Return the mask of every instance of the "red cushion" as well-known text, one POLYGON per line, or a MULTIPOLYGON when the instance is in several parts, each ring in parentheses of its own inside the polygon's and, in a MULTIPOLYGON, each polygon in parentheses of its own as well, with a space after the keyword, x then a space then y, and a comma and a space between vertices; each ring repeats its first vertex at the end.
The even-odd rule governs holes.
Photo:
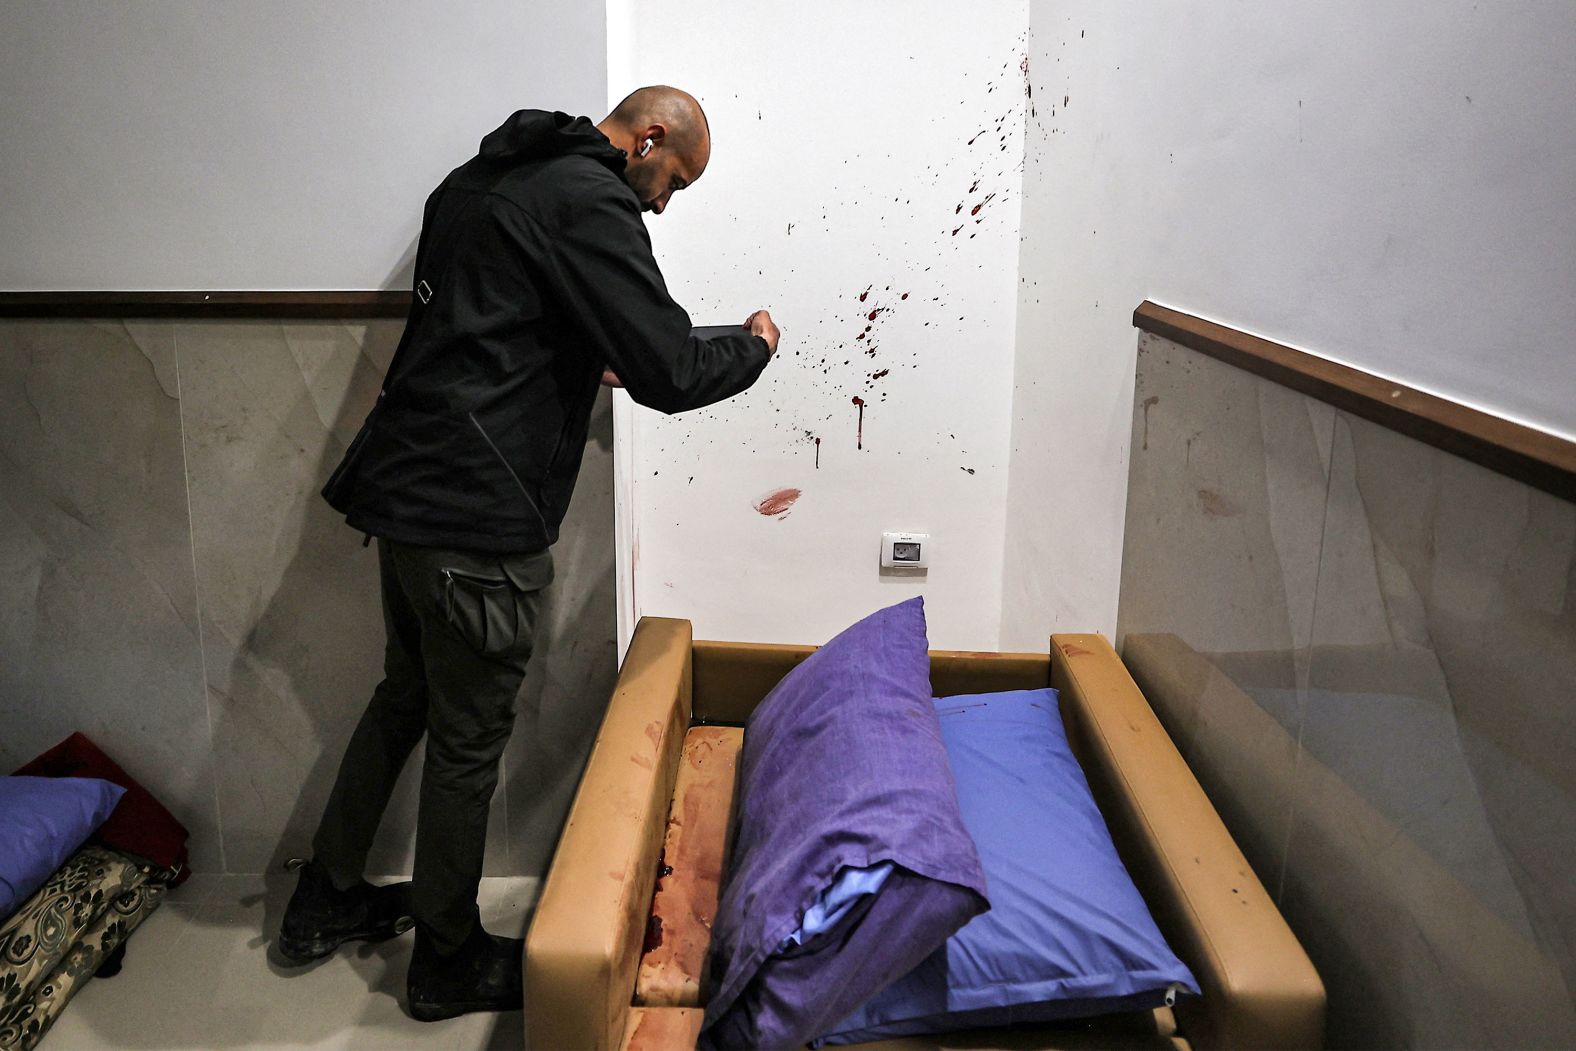
POLYGON ((121 786, 127 790, 112 813, 93 838, 113 849, 136 855, 175 873, 170 885, 178 885, 189 876, 187 841, 190 833, 159 801, 82 733, 74 734, 14 772, 23 776, 99 778, 121 786))

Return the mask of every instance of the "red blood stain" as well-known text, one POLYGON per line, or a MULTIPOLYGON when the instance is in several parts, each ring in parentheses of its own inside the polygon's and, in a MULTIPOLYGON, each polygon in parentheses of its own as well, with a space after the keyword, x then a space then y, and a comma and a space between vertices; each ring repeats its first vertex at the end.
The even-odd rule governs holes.
POLYGON ((674 870, 665 860, 665 849, 659 853, 655 882, 655 892, 660 892, 662 888, 661 881, 667 876, 672 874, 674 870))
POLYGON ((979 186, 980 180, 976 179, 970 187, 968 192, 972 193, 976 192, 979 186))
POLYGON ((868 288, 859 294, 858 298, 861 302, 865 301, 869 293, 874 285, 866 287, 868 288))
POLYGON ((642 955, 648 954, 661 946, 663 939, 663 922, 661 916, 653 915, 649 917, 642 949, 642 955))
POLYGON ((801 490, 794 488, 782 488, 767 494, 757 500, 753 506, 756 511, 766 517, 785 516, 801 495, 801 490))
POLYGON ((978 204, 971 209, 971 215, 977 215, 980 211, 996 194, 994 192, 989 194, 978 204))
POLYGON ((883 369, 871 374, 870 378, 873 380, 881 379, 890 373, 890 369, 883 369))
POLYGON ((877 308, 870 311, 867 315, 867 320, 874 321, 882 310, 882 308, 877 308))
POLYGON ((852 402, 858 409, 857 448, 862 449, 862 425, 863 409, 866 403, 860 396, 853 396, 852 402))
POLYGON ((910 297, 908 292, 905 292, 901 294, 901 300, 905 300, 910 297))
POLYGON ((855 336, 856 340, 861 340, 865 339, 865 332, 862 332, 855 336))
POLYGON ((960 213, 962 208, 962 203, 960 202, 955 209, 955 214, 960 213))
POLYGON ((960 225, 960 226, 952 230, 952 236, 956 236, 959 231, 964 227, 960 225))
POLYGON ((821 438, 817 436, 814 440, 815 446, 815 469, 818 470, 819 464, 819 455, 821 443, 821 438))

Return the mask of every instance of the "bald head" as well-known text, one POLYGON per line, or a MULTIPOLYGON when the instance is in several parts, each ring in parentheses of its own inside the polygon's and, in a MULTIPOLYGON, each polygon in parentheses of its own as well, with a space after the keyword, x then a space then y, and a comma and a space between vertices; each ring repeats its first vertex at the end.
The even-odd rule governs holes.
POLYGON ((696 99, 688 93, 673 87, 659 85, 640 88, 630 94, 617 105, 604 121, 632 131, 640 131, 651 125, 660 125, 673 140, 672 145, 692 149, 705 145, 709 149, 709 127, 703 110, 696 99))
POLYGON ((643 208, 661 214, 673 194, 701 177, 710 158, 710 135, 706 115, 695 98, 680 89, 660 85, 640 88, 626 97, 597 127, 613 145, 625 151, 628 157, 624 178, 640 198, 643 208))

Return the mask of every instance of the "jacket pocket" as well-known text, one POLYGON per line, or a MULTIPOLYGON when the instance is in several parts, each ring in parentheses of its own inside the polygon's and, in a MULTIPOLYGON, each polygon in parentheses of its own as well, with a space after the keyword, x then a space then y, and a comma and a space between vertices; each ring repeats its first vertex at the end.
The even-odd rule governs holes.
POLYGON ((465 641, 472 650, 481 655, 496 656, 508 653, 519 645, 521 632, 520 613, 516 590, 504 575, 494 577, 445 566, 442 570, 444 578, 444 608, 447 622, 465 641))
POLYGON ((599 376, 597 372, 590 381, 585 394, 567 412, 551 456, 547 462, 538 485, 538 493, 544 493, 546 487, 567 477, 572 479, 573 472, 564 471, 571 461, 578 465, 588 439, 591 417, 595 409, 595 402, 600 385, 599 376))
POLYGON ((544 545, 549 531, 546 519, 541 510, 540 487, 534 496, 510 464, 508 459, 499 448, 473 411, 466 414, 468 419, 504 470, 515 487, 523 497, 542 530, 544 545))

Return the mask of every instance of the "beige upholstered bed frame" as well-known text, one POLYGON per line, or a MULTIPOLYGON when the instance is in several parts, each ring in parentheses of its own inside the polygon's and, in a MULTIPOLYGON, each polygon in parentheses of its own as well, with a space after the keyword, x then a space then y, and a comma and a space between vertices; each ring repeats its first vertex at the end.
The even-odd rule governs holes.
MULTIPOLYGON (((538 1051, 693 1048, 704 1010, 707 948, 716 905, 734 793, 734 762, 749 712, 812 647, 693 641, 688 620, 644 618, 637 628, 542 893, 526 943, 525 980, 527 1042, 538 1051)), ((983 1030, 865 1045, 895 1048, 1316 1048, 1322 1040, 1325 990, 1310 962, 1110 645, 1098 634, 1053 635, 1048 654, 931 652, 932 684, 937 696, 1055 685, 1072 743, 1122 856, 1166 938, 1202 984, 1203 996, 1172 1007, 1062 1025, 983 1030)))

